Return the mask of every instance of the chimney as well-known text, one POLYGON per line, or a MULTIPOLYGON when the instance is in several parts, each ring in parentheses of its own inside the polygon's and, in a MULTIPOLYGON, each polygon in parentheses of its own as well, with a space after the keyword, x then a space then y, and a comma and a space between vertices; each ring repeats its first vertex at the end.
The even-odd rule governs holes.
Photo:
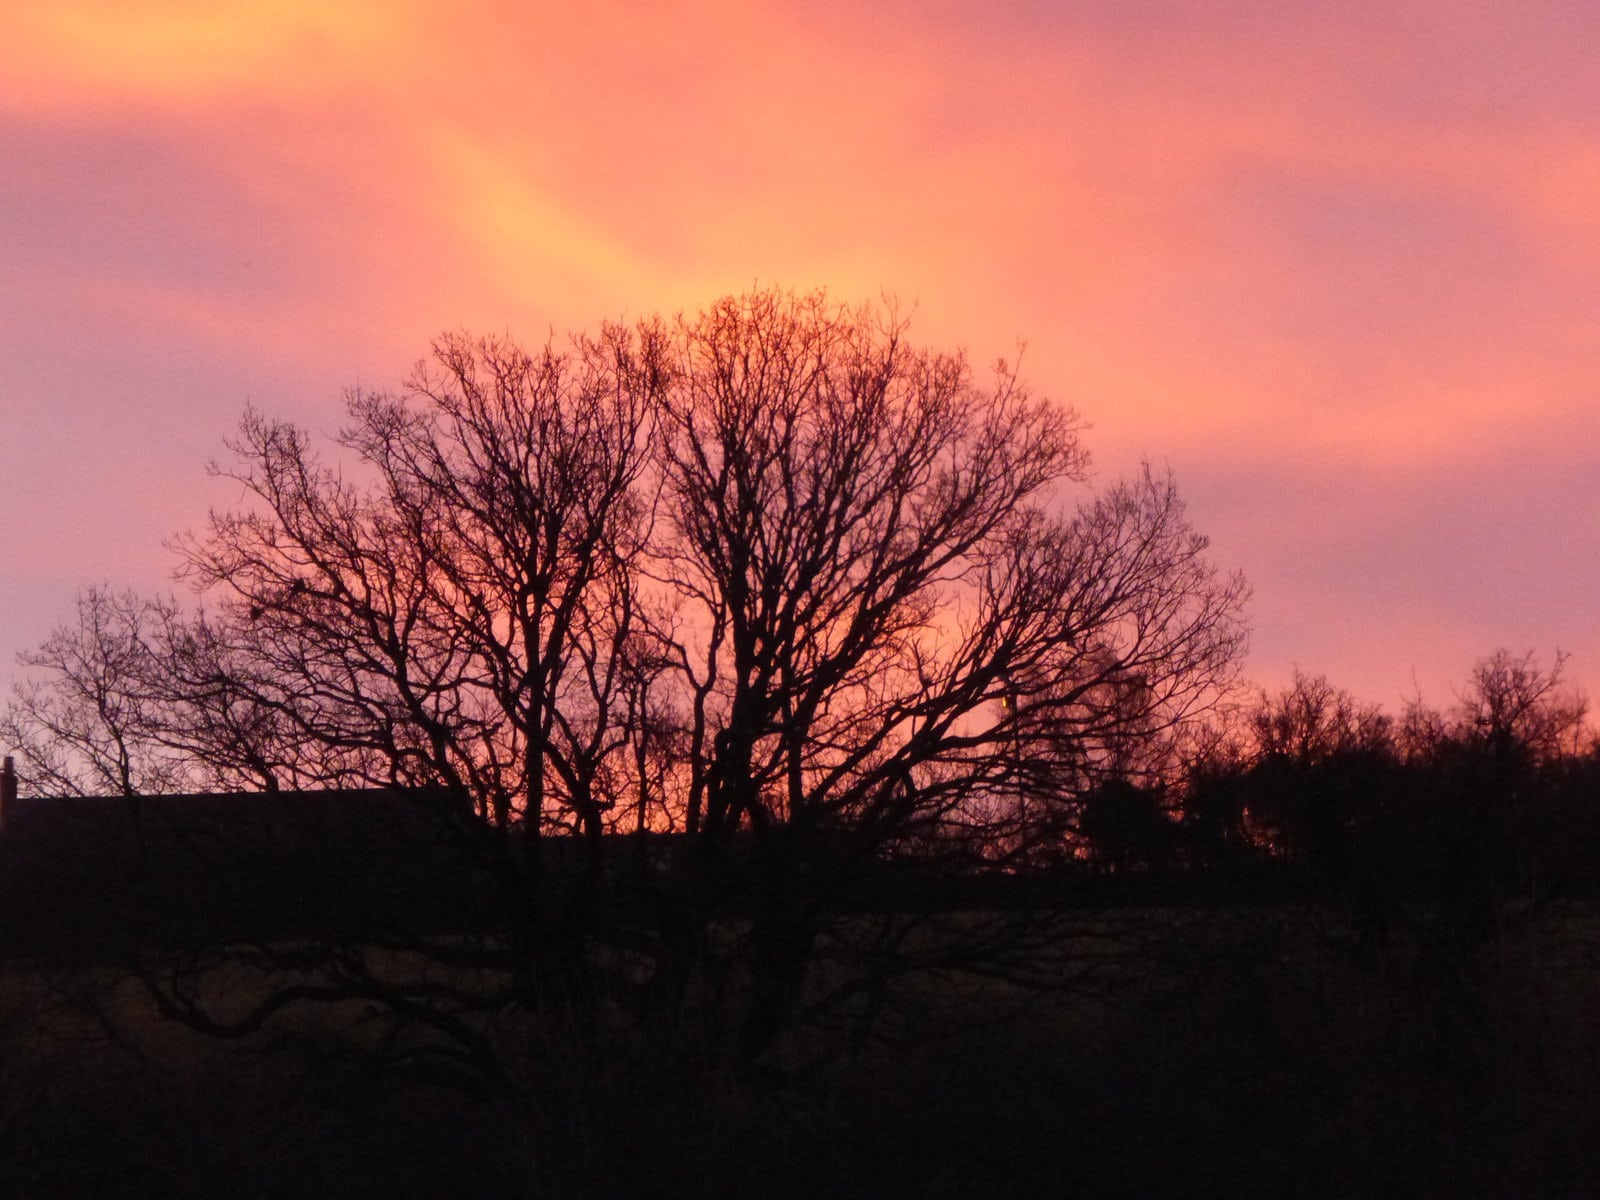
POLYGON ((17 798, 18 781, 12 756, 5 756, 0 767, 0 832, 4 831, 8 818, 17 798))

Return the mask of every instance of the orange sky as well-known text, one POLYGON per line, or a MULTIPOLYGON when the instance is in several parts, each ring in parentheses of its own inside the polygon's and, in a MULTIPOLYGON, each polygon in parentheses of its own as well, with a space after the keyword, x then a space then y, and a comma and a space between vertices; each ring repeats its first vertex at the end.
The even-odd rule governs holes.
POLYGON ((0 19, 0 682, 92 581, 162 588, 172 561, 161 541, 233 497, 202 473, 246 403, 332 430, 345 386, 394 383, 440 329, 544 333, 704 301, 759 282, 916 302, 915 333, 991 359, 1026 339, 1025 376, 1085 414, 1103 480, 1148 457, 1173 467, 1219 563, 1244 568, 1254 585, 1252 675, 1277 683, 1295 663, 1390 705, 1418 683, 1441 704, 1475 658, 1497 648, 1573 651, 1572 674, 1596 690, 1600 664, 1600 8, 1584 3, 1352 5, 1096 3, 568 4, 8 0, 0 19))

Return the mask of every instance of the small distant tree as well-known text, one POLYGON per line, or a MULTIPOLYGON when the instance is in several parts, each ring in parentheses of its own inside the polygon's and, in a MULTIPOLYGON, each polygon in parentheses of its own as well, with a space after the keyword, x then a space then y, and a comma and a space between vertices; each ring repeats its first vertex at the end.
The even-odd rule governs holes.
POLYGON ((128 593, 90 587, 78 599, 75 621, 58 627, 40 647, 19 657, 32 676, 18 685, 9 705, 0 714, 0 740, 19 757, 18 772, 30 790, 44 795, 124 795, 166 791, 187 777, 188 762, 167 752, 156 733, 160 723, 149 689, 157 643, 176 617, 173 607, 128 593))
POLYGON ((1140 784, 1125 776, 1113 776, 1103 781, 1085 796, 1078 824, 1088 860, 1115 873, 1130 870, 1153 870, 1168 866, 1178 852, 1179 838, 1172 806, 1161 784, 1140 784))
POLYGON ((1507 769, 1521 769, 1581 754, 1591 743, 1594 736, 1587 723, 1588 699, 1562 677, 1568 656, 1558 651, 1547 668, 1532 651, 1518 655, 1503 648, 1475 663, 1454 704, 1443 710, 1427 705, 1419 695, 1407 704, 1399 741, 1408 758, 1428 760, 1465 752, 1487 754, 1507 769))
POLYGON ((1546 667, 1535 654, 1498 651, 1476 663, 1454 705, 1440 712, 1415 701, 1407 712, 1408 822, 1394 831, 1407 850, 1412 884, 1429 902, 1416 922, 1437 972, 1437 1008, 1442 1047, 1454 1056, 1475 1061, 1492 1039, 1493 1015, 1486 998, 1524 950, 1512 933, 1539 916, 1572 885, 1586 886, 1593 878, 1590 856, 1595 848, 1594 794, 1574 796, 1566 784, 1580 775, 1578 756, 1585 742, 1585 699, 1563 681, 1564 654, 1546 667))
POLYGON ((1362 705, 1351 694, 1330 684, 1326 677, 1308 675, 1296 668, 1290 685, 1275 693, 1263 691, 1248 720, 1257 757, 1286 759, 1307 767, 1344 755, 1390 752, 1393 743, 1392 720, 1375 705, 1362 705))
POLYGON ((1580 692, 1566 684, 1562 677, 1567 656, 1558 651, 1551 666, 1545 668, 1531 651, 1517 656, 1503 649, 1476 663, 1454 712, 1456 736, 1466 742, 1480 744, 1505 765, 1547 763, 1582 751, 1588 702, 1580 692))
POLYGON ((1256 836, 1330 883, 1344 877, 1353 837, 1383 820, 1387 768, 1393 757, 1392 720, 1375 705, 1365 705, 1321 676, 1309 676, 1296 669, 1290 685, 1276 692, 1263 691, 1249 714, 1247 822, 1256 836))

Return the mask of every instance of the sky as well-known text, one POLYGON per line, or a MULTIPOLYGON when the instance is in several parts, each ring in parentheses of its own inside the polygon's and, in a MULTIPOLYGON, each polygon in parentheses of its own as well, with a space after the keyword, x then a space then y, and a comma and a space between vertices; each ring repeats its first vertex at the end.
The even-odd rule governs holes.
POLYGON ((1217 563, 1252 583, 1250 678, 1277 687, 1297 666, 1391 708, 1415 692, 1447 705, 1475 660, 1498 648, 1571 653, 1567 675, 1600 701, 1600 10, 1591 0, 1238 3, 1083 2, 491 3, 384 0, 9 0, 0 7, 0 695, 86 584, 172 591, 170 538, 240 497, 206 472, 248 405, 332 433, 348 387, 394 387, 440 332, 509 333, 530 342, 611 319, 695 309, 760 284, 914 305, 913 338, 985 361, 1017 354, 1032 388, 1082 413, 1101 485, 1150 462, 1172 470, 1217 563))

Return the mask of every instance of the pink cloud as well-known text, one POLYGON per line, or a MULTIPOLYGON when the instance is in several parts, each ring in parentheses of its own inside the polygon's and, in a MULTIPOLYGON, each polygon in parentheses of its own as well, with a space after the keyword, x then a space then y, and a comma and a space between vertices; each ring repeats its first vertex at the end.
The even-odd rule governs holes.
MULTIPOLYGON (((1039 390, 1079 407, 1106 475, 1129 469, 1143 452, 1175 466, 1222 558, 1255 574, 1261 669, 1293 662, 1393 694, 1390 667, 1413 645, 1424 670, 1443 679, 1498 643, 1572 646, 1600 680, 1600 648, 1577 645, 1600 570, 1560 528, 1593 532, 1600 332, 1599 18, 1588 5, 1408 4, 1365 15, 1333 2, 1226 13, 1214 5, 625 5, 22 2, 0 11, 7 81, 0 103, 5 278, 0 353, 13 370, 14 437, 0 446, 0 478, 48 478, 19 499, 6 568, 18 580, 72 529, 61 570, 161 580, 160 538, 198 518, 197 467, 247 400, 329 429, 345 385, 392 383, 440 328, 508 329, 529 338, 606 317, 693 306, 759 280, 916 302, 915 334, 992 358, 1028 339, 1024 370, 1039 390)), ((0 584, 0 657, 43 635, 60 591, 0 584)))

